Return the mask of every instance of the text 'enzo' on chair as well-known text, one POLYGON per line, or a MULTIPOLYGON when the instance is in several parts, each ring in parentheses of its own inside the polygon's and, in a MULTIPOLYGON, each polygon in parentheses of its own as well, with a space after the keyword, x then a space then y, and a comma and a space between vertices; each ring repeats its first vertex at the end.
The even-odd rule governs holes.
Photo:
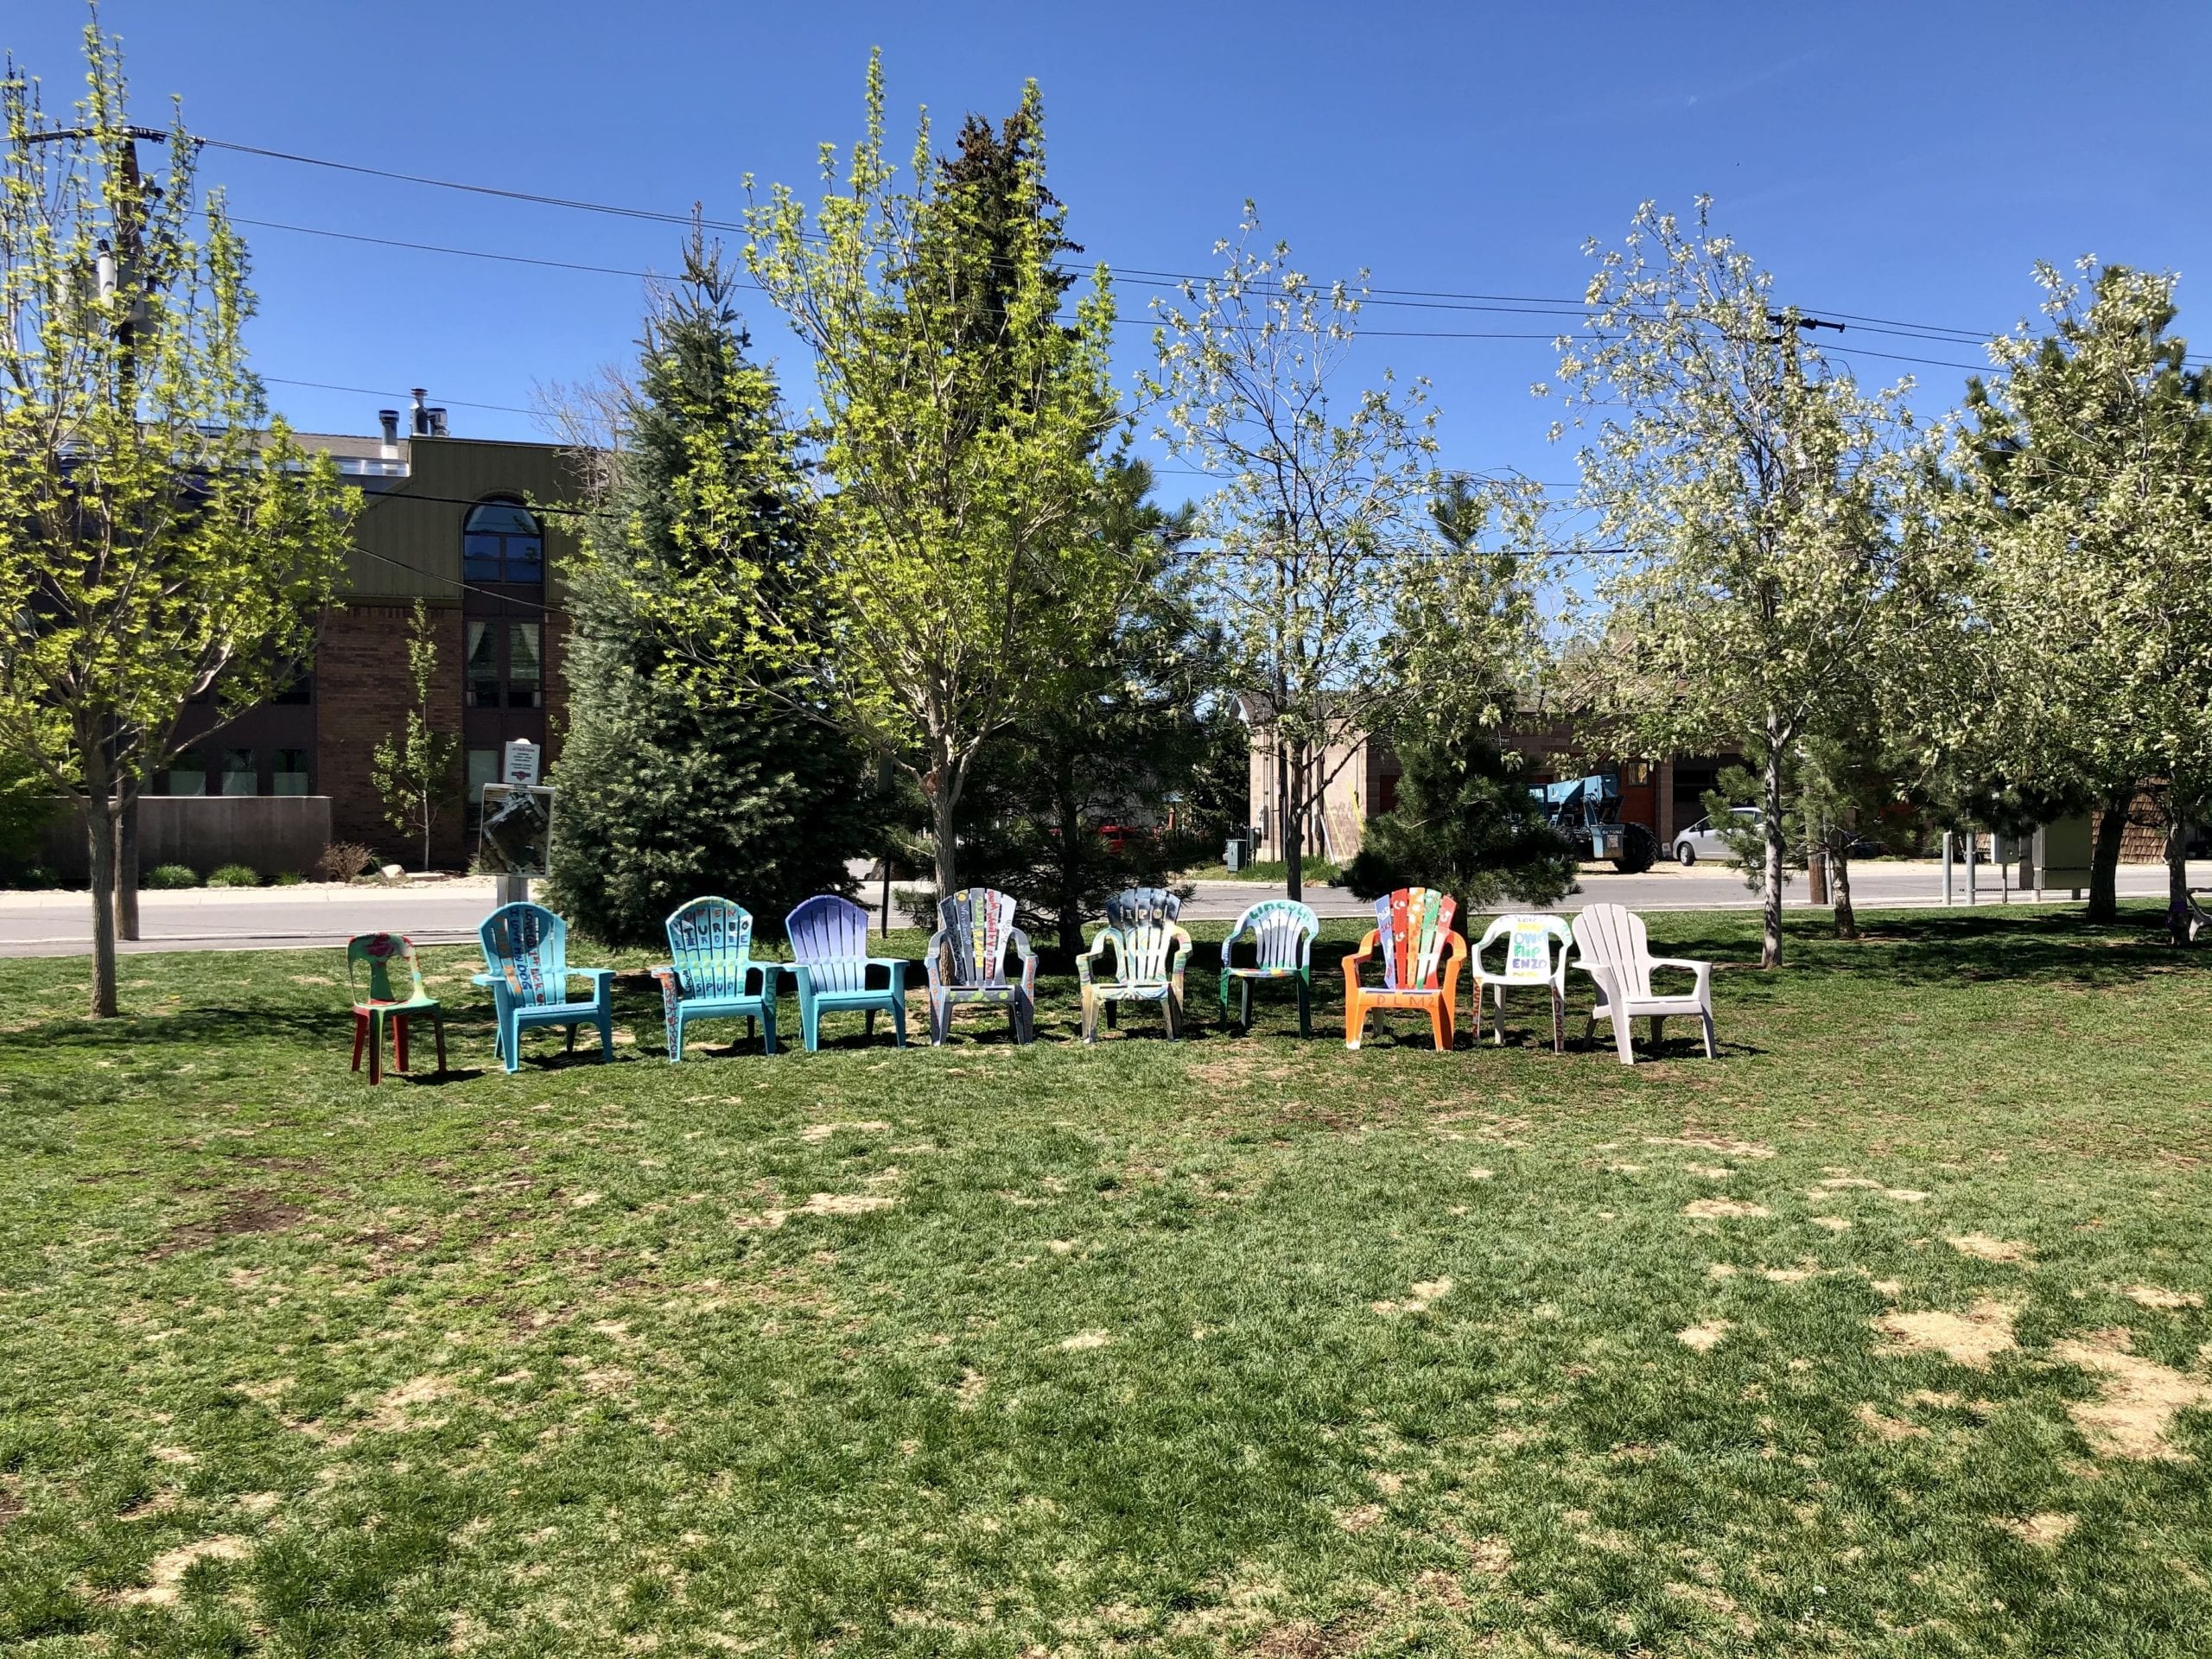
POLYGON ((1469 965, 1473 980, 1473 1039, 1480 1042, 1484 989, 1494 986, 1497 1014, 1495 1027, 1495 1041, 1502 1046, 1506 987, 1518 985, 1547 987, 1550 997, 1554 1053, 1563 1052, 1565 974, 1573 933, 1569 925, 1560 917, 1544 914, 1517 914, 1497 918, 1471 950, 1469 965), (1494 973, 1484 964, 1484 953, 1502 938, 1507 944, 1503 967, 1494 973))
POLYGON ((1592 976, 1600 993, 1585 1032, 1589 1036, 1600 1019, 1611 1024, 1620 1063, 1633 1065, 1631 1020, 1639 1016, 1650 1018, 1653 1051, 1660 1046, 1663 1020, 1678 1015, 1700 1019, 1706 1058, 1714 1057, 1714 1024, 1711 1009, 1711 963, 1651 957, 1643 919, 1619 905, 1591 906, 1578 914, 1572 927, 1578 953, 1573 966, 1592 976), (1650 980, 1655 968, 1683 970, 1694 976, 1694 988, 1687 995, 1669 996, 1654 994, 1650 980))
POLYGON ((547 908, 531 903, 513 903, 497 908, 480 927, 480 944, 488 970, 474 976, 474 982, 493 991, 498 1050, 506 1072, 519 1070, 519 1034, 531 1027, 566 1027, 568 1050, 573 1051, 579 1025, 594 1024, 601 1038, 600 1060, 608 1060, 612 1048, 612 969, 572 969, 566 962, 566 922, 547 908), (581 978, 592 982, 588 1001, 574 1001, 569 996, 569 981, 581 978))

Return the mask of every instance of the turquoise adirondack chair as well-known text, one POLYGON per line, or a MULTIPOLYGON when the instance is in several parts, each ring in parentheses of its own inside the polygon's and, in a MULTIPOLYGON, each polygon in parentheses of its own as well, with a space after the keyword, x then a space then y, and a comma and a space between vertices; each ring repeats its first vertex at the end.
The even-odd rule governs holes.
POLYGON ((1311 948, 1321 925, 1316 914, 1306 904, 1283 899, 1270 899, 1248 906, 1222 944, 1219 1000, 1223 1021, 1228 1021, 1230 988, 1233 982, 1241 990, 1240 1029, 1249 1033, 1251 1022, 1251 999, 1255 981, 1294 980, 1300 1036, 1311 1038, 1311 948), (1255 962, 1250 967, 1232 965, 1232 954, 1239 942, 1249 938, 1254 946, 1255 962))
POLYGON ((352 1070, 360 1070, 365 1044, 368 1046, 370 1084, 381 1084, 385 1032, 391 1029, 396 1070, 404 1074, 409 1070, 410 1020, 426 1014, 433 1025, 439 1074, 447 1069, 441 1001, 427 995, 415 948, 406 937, 385 931, 354 937, 347 946, 348 980, 353 1000, 354 1034, 352 1070), (394 963, 406 969, 410 987, 405 995, 396 994, 391 974, 394 963))
POLYGON ((573 1052, 579 1025, 595 1025, 601 1038, 600 1059, 605 1063, 612 1051, 612 969, 571 969, 566 960, 566 922, 548 909, 528 902, 499 906, 480 927, 480 944, 488 971, 474 976, 474 983, 491 988, 494 999, 498 1052, 507 1072, 518 1071, 520 1033, 531 1027, 560 1026, 567 1028, 567 1051, 573 1052), (592 991, 588 1001, 573 1001, 568 993, 570 980, 590 980, 592 991))
POLYGON ((749 1037, 756 1028, 763 1034, 764 1052, 772 1056, 777 1047, 776 1017, 779 963, 751 960, 753 923, 749 912, 726 898, 707 897, 690 901, 666 918, 665 928, 672 961, 651 969, 661 987, 670 1062, 680 1062, 687 1020, 745 1017, 749 1037), (760 981, 757 991, 750 987, 755 974, 760 981))
POLYGON ((925 960, 931 1006, 931 1039, 935 1046, 948 1041, 952 1010, 960 1003, 996 1001, 1007 1004, 1015 1043, 1020 1046, 1034 1040, 1034 988, 1038 963, 1025 931, 1014 925, 1017 901, 1010 895, 991 889, 964 889, 939 901, 940 928, 930 939, 925 960), (1019 981, 1008 980, 1004 957, 1010 944, 1021 965, 1019 981))
POLYGON ((786 926, 794 959, 791 969, 798 991, 804 1047, 808 1053, 817 1051, 820 1016, 828 1012, 863 1012, 867 1033, 872 1036, 876 1012, 887 1012, 892 1015, 896 1046, 906 1046, 905 961, 868 956, 868 911, 849 900, 830 893, 806 899, 788 915, 786 926), (870 969, 881 969, 888 979, 886 986, 868 985, 870 969))
POLYGON ((1164 888, 1150 887, 1127 890, 1107 901, 1107 923, 1077 961, 1081 992, 1083 1041, 1094 1043, 1098 1011, 1103 1005, 1108 1027, 1115 1026, 1116 1005, 1122 1001, 1152 1001, 1160 1003, 1169 1039, 1179 1038, 1182 1021, 1185 969, 1192 943, 1190 935, 1177 923, 1181 899, 1164 888), (1105 979, 1100 972, 1108 950, 1112 950, 1114 978, 1105 979))

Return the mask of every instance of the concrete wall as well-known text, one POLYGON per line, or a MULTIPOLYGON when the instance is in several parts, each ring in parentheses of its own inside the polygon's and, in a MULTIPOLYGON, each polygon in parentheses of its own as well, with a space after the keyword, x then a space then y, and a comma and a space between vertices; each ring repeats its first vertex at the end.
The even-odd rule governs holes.
MULTIPOLYGON (((141 874, 165 862, 187 865, 202 875, 231 862, 248 865, 265 877, 286 871, 309 874, 331 837, 332 803, 328 796, 142 797, 138 816, 141 874)), ((82 810, 64 810, 51 822, 47 833, 47 862, 67 882, 88 880, 89 849, 82 810)))

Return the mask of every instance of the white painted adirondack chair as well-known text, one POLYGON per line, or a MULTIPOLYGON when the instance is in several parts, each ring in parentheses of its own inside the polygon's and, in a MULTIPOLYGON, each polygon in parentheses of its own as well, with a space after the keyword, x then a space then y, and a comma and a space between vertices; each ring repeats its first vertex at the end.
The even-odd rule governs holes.
POLYGON ((1611 1026, 1621 1064, 1633 1065, 1631 1021, 1639 1016, 1650 1018, 1653 1050, 1659 1048, 1664 1019, 1677 1015, 1700 1020, 1706 1057, 1714 1058, 1714 1027, 1711 1005, 1711 963, 1651 957, 1643 919, 1620 906, 1598 904, 1579 912, 1572 927, 1578 954, 1573 965, 1590 975, 1599 988, 1586 1031, 1586 1039, 1602 1019, 1611 1026), (1650 978, 1656 967, 1685 970, 1695 976, 1694 988, 1688 995, 1662 995, 1653 993, 1650 978))
POLYGON ((1502 1046, 1506 987, 1516 985, 1547 987, 1550 995, 1554 1053, 1563 1051, 1565 976, 1573 935, 1566 919, 1549 914, 1514 914, 1494 919, 1470 955, 1473 981, 1474 1040, 1480 1042, 1484 988, 1493 987, 1497 1013, 1494 1027, 1494 1041, 1502 1046), (1504 963, 1495 970, 1485 963, 1484 954, 1501 938, 1506 941, 1504 963))

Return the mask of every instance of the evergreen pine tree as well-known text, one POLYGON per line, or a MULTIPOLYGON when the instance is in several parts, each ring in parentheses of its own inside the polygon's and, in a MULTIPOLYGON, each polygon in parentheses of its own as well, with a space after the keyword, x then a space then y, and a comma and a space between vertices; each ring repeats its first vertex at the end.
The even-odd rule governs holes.
POLYGON ((641 600, 678 582, 721 581, 739 590, 779 585, 809 554, 807 512, 772 374, 752 362, 719 257, 694 238, 683 282, 645 326, 639 384, 624 412, 622 442, 602 497, 582 518, 580 555, 570 568, 569 726, 553 781, 561 790, 551 865, 560 900, 576 925, 610 943, 658 943, 665 914, 692 897, 718 893, 741 903, 768 931, 804 897, 850 887, 845 861, 873 849, 880 817, 861 753, 836 731, 754 692, 701 694, 690 660, 641 600))

